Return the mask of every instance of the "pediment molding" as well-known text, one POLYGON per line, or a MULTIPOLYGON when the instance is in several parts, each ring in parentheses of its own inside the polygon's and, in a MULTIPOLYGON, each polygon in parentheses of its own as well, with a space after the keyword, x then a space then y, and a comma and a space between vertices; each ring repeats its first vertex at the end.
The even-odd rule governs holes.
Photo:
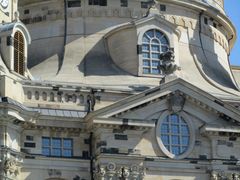
MULTIPOLYGON (((169 98, 177 93, 184 97, 185 101, 189 101, 197 106, 202 108, 209 112, 209 111, 214 113, 218 115, 221 119, 235 123, 240 124, 240 111, 236 108, 228 104, 206 92, 181 79, 177 79, 170 82, 163 84, 158 87, 145 91, 137 95, 134 95, 109 106, 91 113, 86 116, 85 120, 90 121, 97 118, 118 118, 123 117, 123 114, 143 108, 153 103, 160 102, 165 103, 169 103, 169 98)), ((169 109, 169 107, 165 107, 165 110, 169 109)))
POLYGON ((113 34, 118 32, 122 30, 124 30, 130 28, 136 28, 136 29, 140 27, 141 26, 152 24, 156 24, 157 23, 159 27, 164 26, 165 26, 172 30, 172 32, 176 34, 178 37, 179 39, 181 36, 181 32, 178 28, 178 25, 175 24, 165 19, 165 17, 163 15, 155 14, 147 17, 143 18, 130 22, 122 24, 118 26, 114 29, 107 33, 104 37, 106 39, 113 34))

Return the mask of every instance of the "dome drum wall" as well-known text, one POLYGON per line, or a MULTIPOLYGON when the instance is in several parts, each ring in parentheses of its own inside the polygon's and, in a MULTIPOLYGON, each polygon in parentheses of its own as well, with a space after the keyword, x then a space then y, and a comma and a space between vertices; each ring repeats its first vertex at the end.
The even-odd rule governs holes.
MULTIPOLYGON (((22 3, 20 9, 20 16, 23 21, 28 24, 28 28, 32 35, 33 41, 29 54, 31 58, 28 65, 34 75, 39 78, 49 78, 57 80, 56 73, 62 73, 61 79, 64 81, 66 75, 73 77, 72 81, 81 82, 85 76, 101 74, 96 69, 102 68, 102 72, 107 72, 116 75, 120 73, 105 64, 109 64, 109 52, 113 61, 112 66, 116 66, 120 69, 121 75, 125 72, 138 76, 142 76, 141 58, 138 54, 137 44, 139 45, 140 34, 145 32, 144 28, 138 29, 137 32, 133 29, 129 28, 116 32, 116 29, 128 23, 132 20, 136 21, 143 18, 146 13, 147 9, 141 7, 140 1, 133 1, 129 2, 128 7, 121 7, 118 1, 109 1, 107 6, 96 6, 88 5, 88 1, 81 1, 80 7, 68 7, 64 8, 64 2, 58 3, 54 1, 40 2, 34 1, 25 5, 22 3), (114 34, 115 38, 107 47, 104 41, 103 37, 113 31, 117 33, 114 34), (100 66, 94 67, 99 62, 96 57, 100 58, 102 62, 100 66), (117 48, 118 53, 111 52, 114 47, 117 48), (73 71, 68 70, 70 66, 75 67, 73 71), (50 49, 44 45, 49 44, 52 48, 50 49), (124 53, 129 55, 120 58, 124 53), (51 67, 49 72, 45 67, 51 67), (38 69, 45 69, 43 73, 38 69), (41 30, 38 28, 41 23, 41 30), (67 12, 67 16, 63 15, 67 12)), ((209 10, 202 15, 201 39, 199 36, 199 25, 198 21, 200 12, 204 6, 204 3, 186 4, 193 9, 182 6, 180 2, 167 2, 162 4, 166 6, 166 11, 160 11, 160 6, 162 2, 157 3, 158 15, 172 24, 176 26, 177 31, 181 32, 180 40, 171 34, 166 35, 170 40, 170 46, 174 48, 176 64, 180 67, 184 57, 178 58, 178 52, 184 52, 186 47, 181 45, 187 44, 200 49, 194 48, 197 52, 191 52, 190 57, 194 54, 210 53, 209 57, 202 57, 206 61, 217 62, 227 73, 231 74, 228 65, 227 53, 229 52, 228 39, 230 37, 229 32, 223 23, 214 16, 209 14, 209 10), (198 4, 200 9, 196 8, 198 4), (200 38, 203 44, 200 43, 200 38), (207 25, 205 23, 207 18, 207 25)), ((166 26, 161 23, 155 26, 160 30, 166 26)), ((148 21, 145 26, 151 25, 152 21, 148 21)), ((204 7, 209 9, 209 6, 204 7)))

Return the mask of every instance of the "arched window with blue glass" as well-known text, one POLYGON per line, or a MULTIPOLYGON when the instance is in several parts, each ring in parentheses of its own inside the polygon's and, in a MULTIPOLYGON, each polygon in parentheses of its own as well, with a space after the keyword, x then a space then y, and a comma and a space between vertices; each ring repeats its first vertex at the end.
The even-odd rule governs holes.
POLYGON ((164 146, 169 152, 175 156, 178 156, 186 152, 188 149, 190 141, 190 132, 189 127, 187 123, 183 118, 183 117, 176 114, 170 114, 172 115, 168 115, 163 121, 160 127, 160 130, 161 140, 164 146))
POLYGON ((160 31, 156 29, 152 29, 145 32, 142 39, 142 60, 143 70, 143 74, 153 74, 157 75, 161 74, 161 70, 159 68, 160 63, 161 65, 160 54, 165 52, 168 51, 169 47, 169 42, 165 34, 160 31))

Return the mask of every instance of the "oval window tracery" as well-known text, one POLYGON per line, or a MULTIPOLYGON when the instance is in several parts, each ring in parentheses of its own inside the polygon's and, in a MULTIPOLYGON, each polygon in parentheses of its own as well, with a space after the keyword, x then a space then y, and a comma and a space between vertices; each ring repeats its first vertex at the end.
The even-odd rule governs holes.
POLYGON ((160 54, 166 52, 169 48, 169 43, 167 37, 160 31, 156 29, 151 29, 144 33, 142 40, 142 60, 143 70, 143 74, 161 74, 161 70, 159 68, 160 63, 161 65, 160 54))
POLYGON ((176 156, 178 156, 186 152, 188 149, 190 141, 190 132, 189 127, 186 121, 180 116, 176 114, 170 114, 172 115, 168 115, 163 121, 161 125, 161 139, 163 144, 168 151, 176 156))

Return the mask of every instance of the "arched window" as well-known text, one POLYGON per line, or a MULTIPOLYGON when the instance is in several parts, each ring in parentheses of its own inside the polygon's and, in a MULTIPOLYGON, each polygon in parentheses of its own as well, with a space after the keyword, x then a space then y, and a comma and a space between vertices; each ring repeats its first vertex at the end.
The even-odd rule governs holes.
POLYGON ((169 43, 167 37, 161 32, 160 31, 155 29, 151 29, 144 33, 142 40, 142 60, 143 70, 143 74, 161 74, 161 72, 159 68, 160 63, 161 65, 160 55, 161 53, 166 52, 169 48, 169 43))
POLYGON ((24 75, 25 67, 25 62, 24 64, 25 58, 25 49, 24 38, 21 32, 20 31, 16 31, 14 35, 14 71, 22 75, 24 75))

